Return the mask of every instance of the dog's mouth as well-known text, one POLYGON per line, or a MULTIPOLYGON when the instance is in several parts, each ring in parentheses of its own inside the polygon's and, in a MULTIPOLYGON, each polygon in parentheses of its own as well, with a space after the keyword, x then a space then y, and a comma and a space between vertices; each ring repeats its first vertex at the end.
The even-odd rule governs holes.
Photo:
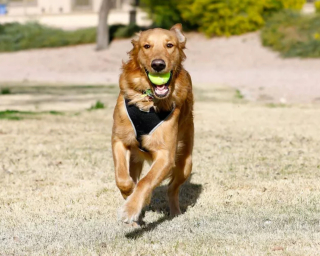
POLYGON ((153 85, 154 87, 154 89, 156 96, 160 97, 164 97, 167 96, 168 92, 169 94, 169 90, 168 85, 153 85))
POLYGON ((169 94, 170 90, 169 86, 172 78, 172 71, 170 71, 170 76, 169 80, 165 83, 160 85, 155 84, 150 80, 149 76, 149 72, 146 68, 145 71, 149 80, 153 87, 154 94, 159 98, 163 98, 167 96, 169 94))

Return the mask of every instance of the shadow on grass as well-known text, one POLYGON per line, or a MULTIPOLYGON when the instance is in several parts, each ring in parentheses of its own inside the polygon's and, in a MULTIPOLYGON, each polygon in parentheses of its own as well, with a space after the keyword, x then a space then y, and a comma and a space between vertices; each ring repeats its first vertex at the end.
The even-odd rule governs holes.
MULTIPOLYGON (((173 218, 169 216, 169 211, 168 202, 166 197, 167 193, 167 186, 160 186, 154 190, 150 205, 144 209, 141 215, 141 219, 143 218, 146 211, 150 211, 157 212, 164 214, 164 216, 159 219, 155 222, 144 225, 144 224, 140 227, 126 234, 125 237, 129 239, 136 239, 142 236, 146 232, 152 231, 154 229, 159 225, 164 222, 173 218)), ((180 190, 180 206, 182 213, 185 213, 188 207, 195 205, 203 189, 201 184, 194 184, 190 182, 191 178, 189 178, 184 185, 183 184, 180 190)))

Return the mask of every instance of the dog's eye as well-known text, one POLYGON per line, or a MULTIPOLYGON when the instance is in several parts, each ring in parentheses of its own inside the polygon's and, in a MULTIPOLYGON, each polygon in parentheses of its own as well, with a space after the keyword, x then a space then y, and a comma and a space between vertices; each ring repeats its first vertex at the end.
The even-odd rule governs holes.
POLYGON ((145 50, 146 49, 149 49, 151 46, 148 44, 144 45, 145 50))
POLYGON ((173 46, 173 44, 169 43, 167 44, 167 48, 172 48, 173 46))

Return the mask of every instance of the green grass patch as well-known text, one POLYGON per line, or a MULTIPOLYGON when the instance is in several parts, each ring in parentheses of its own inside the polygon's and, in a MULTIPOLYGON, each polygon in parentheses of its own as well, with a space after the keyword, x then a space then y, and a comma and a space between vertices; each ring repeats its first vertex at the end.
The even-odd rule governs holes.
POLYGON ((278 103, 280 104, 274 103, 269 103, 265 105, 266 107, 271 108, 285 108, 289 106, 286 104, 278 103))
POLYGON ((27 111, 10 110, 6 110, 4 111, 0 111, 0 121, 1 119, 10 120, 20 120, 28 118, 28 119, 33 118, 40 117, 38 116, 48 114, 53 115, 62 115, 65 113, 58 111, 41 111, 43 112, 27 111))
POLYGON ((11 94, 11 90, 8 88, 1 88, 0 93, 2 95, 6 95, 11 94))
POLYGON ((280 52, 283 57, 320 58, 320 14, 312 15, 303 15, 300 13, 292 11, 286 11, 284 12, 278 13, 271 17, 266 24, 265 28, 262 30, 261 37, 264 46, 270 47, 274 50, 280 52))
POLYGON ((240 90, 237 89, 235 93, 235 98, 238 99, 243 99, 244 97, 240 90))
POLYGON ((6 88, 10 89, 10 94, 24 94, 41 95, 45 94, 52 95, 72 95, 95 94, 99 94, 103 93, 110 94, 116 94, 120 91, 117 85, 49 85, 25 85, 8 84, 6 88))
POLYGON ((238 104, 241 103, 246 103, 246 101, 240 90, 236 90, 232 88, 225 86, 219 86, 209 85, 211 86, 203 87, 195 87, 193 88, 194 96, 196 101, 211 102, 230 102, 238 104))
POLYGON ((91 110, 104 109, 105 108, 105 104, 100 101, 98 101, 93 105, 91 106, 89 110, 91 110))

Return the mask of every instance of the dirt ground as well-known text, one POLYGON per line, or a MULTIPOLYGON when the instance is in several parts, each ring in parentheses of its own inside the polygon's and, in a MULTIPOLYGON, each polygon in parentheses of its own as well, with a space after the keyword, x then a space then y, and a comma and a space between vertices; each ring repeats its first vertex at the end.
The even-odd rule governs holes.
POLYGON ((112 116, 117 90, 116 86, 30 86, 12 87, 12 95, 0 95, 2 109, 11 109, 17 102, 18 97, 24 98, 19 108, 40 111, 55 109, 61 112, 21 112, 18 119, 11 114, 0 111, 0 255, 206 255, 320 255, 320 157, 320 108, 316 105, 292 105, 247 103, 236 90, 225 87, 196 87, 195 121, 196 131, 193 174, 190 180, 181 190, 181 203, 184 214, 172 220, 168 218, 165 184, 155 190, 150 206, 145 209, 144 217, 145 225, 136 229, 128 227, 117 221, 117 210, 124 201, 115 185, 110 143, 112 116), (98 100, 103 101, 105 109, 86 110, 98 100))
MULTIPOLYGON (((198 34, 188 34, 186 68, 191 74, 195 85, 204 84, 208 86, 213 85, 224 85, 239 89, 248 100, 280 103, 301 103, 320 102, 320 60, 312 59, 282 59, 275 53, 266 48, 262 47, 258 32, 246 35, 227 38, 218 38, 208 39, 198 34)), ((14 53, 0 53, 0 82, 29 82, 80 84, 80 85, 111 84, 117 83, 120 71, 121 61, 127 58, 126 54, 131 48, 130 40, 118 40, 113 42, 108 50, 101 52, 94 52, 94 45, 89 45, 56 49, 33 50, 14 53)))

